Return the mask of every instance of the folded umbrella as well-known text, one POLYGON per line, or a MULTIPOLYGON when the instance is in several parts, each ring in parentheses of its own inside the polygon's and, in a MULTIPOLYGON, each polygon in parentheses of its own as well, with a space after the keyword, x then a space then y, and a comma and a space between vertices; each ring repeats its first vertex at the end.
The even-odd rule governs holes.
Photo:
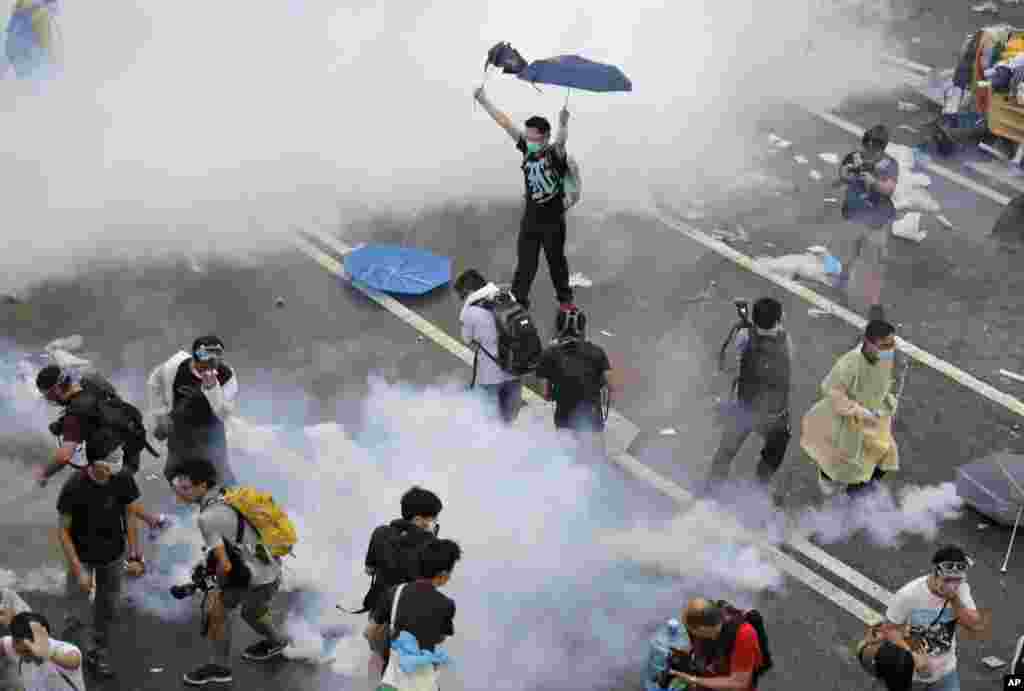
POLYGON ((354 281, 358 281, 373 289, 385 292, 412 295, 421 295, 449 282, 451 275, 451 260, 421 249, 389 245, 368 245, 345 255, 344 268, 354 281))

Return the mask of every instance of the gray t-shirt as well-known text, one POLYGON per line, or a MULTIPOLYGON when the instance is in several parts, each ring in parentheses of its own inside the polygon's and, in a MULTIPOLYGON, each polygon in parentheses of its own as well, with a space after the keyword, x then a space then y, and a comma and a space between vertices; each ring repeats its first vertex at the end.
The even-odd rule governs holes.
MULTIPOLYGON (((466 343, 477 342, 494 357, 498 357, 498 332, 493 313, 483 307, 468 305, 461 314, 462 337, 466 343)), ((503 371, 486 353, 480 352, 478 356, 477 373, 477 383, 483 386, 494 385, 517 379, 516 376, 503 371)))
MULTIPOLYGON (((221 545, 224 540, 235 545, 240 517, 232 508, 224 504, 214 503, 221 488, 213 488, 201 502, 202 510, 197 521, 206 546, 211 549, 221 545)), ((281 574, 280 559, 274 558, 268 563, 258 556, 255 547, 260 544, 259 534, 247 521, 244 526, 242 543, 239 545, 243 560, 252 573, 251 586, 255 587, 271 583, 277 580, 281 574)))

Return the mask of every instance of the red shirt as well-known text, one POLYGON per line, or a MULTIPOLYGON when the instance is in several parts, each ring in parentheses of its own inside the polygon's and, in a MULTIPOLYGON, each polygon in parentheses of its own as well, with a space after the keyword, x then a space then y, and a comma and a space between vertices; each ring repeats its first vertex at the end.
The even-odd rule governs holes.
MULTIPOLYGON (((731 655, 727 674, 732 674, 738 672, 752 672, 762 664, 762 656, 756 632, 752 625, 744 622, 738 629, 735 644, 731 655)), ((752 690, 756 688, 753 684, 748 688, 752 690)))

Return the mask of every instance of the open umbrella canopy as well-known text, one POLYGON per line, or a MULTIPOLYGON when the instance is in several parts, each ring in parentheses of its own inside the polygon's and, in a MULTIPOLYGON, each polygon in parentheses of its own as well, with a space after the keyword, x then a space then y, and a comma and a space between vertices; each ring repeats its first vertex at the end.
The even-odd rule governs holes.
POLYGON ((958 496, 980 513, 1006 526, 1013 526, 1019 509, 1024 503, 1024 456, 1005 453, 990 456, 959 467, 956 471, 956 483, 958 496))
POLYGON ((368 245, 348 253, 343 260, 345 269, 352 279, 383 292, 413 295, 421 295, 449 282, 451 274, 451 260, 421 249, 389 245, 368 245))
POLYGON ((632 91, 632 83, 618 67, 589 60, 576 55, 565 55, 546 59, 534 61, 519 73, 519 78, 528 82, 561 86, 595 92, 632 91))

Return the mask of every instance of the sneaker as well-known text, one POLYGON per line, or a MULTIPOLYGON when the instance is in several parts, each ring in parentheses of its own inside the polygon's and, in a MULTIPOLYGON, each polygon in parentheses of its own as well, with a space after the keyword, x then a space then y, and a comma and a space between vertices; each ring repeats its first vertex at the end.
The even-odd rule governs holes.
POLYGON ((289 643, 288 641, 278 642, 263 640, 252 645, 246 648, 242 655, 242 659, 252 662, 260 662, 267 661, 281 655, 289 643))
POLYGON ((233 682, 232 672, 228 668, 213 664, 207 664, 183 676, 183 680, 186 685, 193 686, 204 686, 211 683, 227 684, 233 682))
POLYGON ((109 652, 104 648, 95 648, 87 653, 85 657, 85 661, 88 668, 98 677, 109 679, 113 678, 115 675, 114 671, 109 661, 109 652))

